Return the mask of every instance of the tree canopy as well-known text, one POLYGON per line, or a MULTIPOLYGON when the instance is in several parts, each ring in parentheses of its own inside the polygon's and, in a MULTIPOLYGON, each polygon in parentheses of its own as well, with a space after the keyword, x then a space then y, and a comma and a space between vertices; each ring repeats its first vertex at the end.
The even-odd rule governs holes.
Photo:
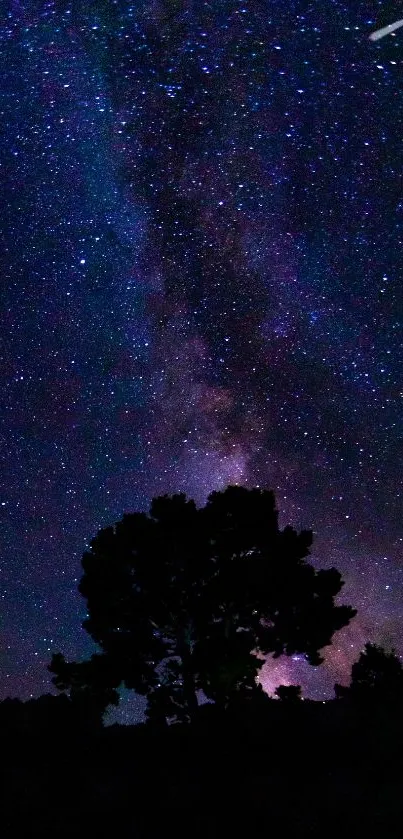
POLYGON ((90 681, 112 691, 121 683, 147 697, 151 716, 162 721, 168 717, 185 720, 191 718, 198 707, 198 690, 225 708, 236 695, 253 693, 257 689, 256 680, 265 655, 301 653, 315 666, 323 661, 319 651, 330 643, 334 632, 347 624, 356 613, 354 609, 334 602, 343 585, 340 573, 334 568, 316 571, 306 560, 313 539, 310 531, 297 532, 291 527, 280 530, 273 491, 230 486, 223 492, 212 492, 205 507, 199 508, 183 494, 154 498, 149 513, 126 514, 115 526, 101 529, 81 561, 84 573, 78 588, 87 601, 88 616, 83 625, 103 652, 90 664, 67 664, 62 656, 53 658, 51 666, 57 687, 78 690, 81 682, 88 692, 90 681))

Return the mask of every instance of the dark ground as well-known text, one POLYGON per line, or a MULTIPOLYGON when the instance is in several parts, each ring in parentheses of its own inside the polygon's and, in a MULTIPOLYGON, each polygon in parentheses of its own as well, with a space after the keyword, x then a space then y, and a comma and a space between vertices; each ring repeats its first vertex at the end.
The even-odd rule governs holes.
POLYGON ((342 702, 317 703, 301 702, 293 709, 273 700, 266 710, 218 719, 210 706, 197 726, 173 726, 157 733, 144 726, 126 727, 115 726, 91 733, 47 719, 22 729, 9 724, 1 726, 3 764, 1 837, 33 836, 48 837, 114 836, 135 837, 228 837, 253 835, 310 837, 351 836, 402 837, 403 831, 403 714, 387 709, 351 710, 342 702))

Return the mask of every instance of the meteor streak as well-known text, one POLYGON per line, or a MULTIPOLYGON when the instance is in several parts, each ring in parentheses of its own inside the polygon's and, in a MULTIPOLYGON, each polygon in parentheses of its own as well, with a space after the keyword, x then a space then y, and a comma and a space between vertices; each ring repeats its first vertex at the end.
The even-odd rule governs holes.
POLYGON ((392 24, 386 26, 374 32, 369 35, 370 40, 376 41, 385 36, 392 33, 397 29, 403 26, 403 19, 392 24))

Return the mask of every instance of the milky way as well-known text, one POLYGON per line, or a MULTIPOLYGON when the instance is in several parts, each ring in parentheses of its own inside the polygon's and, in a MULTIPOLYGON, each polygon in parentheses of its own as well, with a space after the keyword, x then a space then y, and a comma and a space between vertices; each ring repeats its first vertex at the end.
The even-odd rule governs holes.
POLYGON ((346 581, 342 599, 360 610, 352 625, 337 635, 322 667, 314 669, 299 659, 282 659, 266 666, 262 679, 269 691, 279 683, 301 682, 306 696, 330 697, 335 680, 344 682, 365 641, 373 640, 403 651, 402 634, 402 309, 401 260, 403 205, 401 169, 403 37, 399 31, 375 43, 368 36, 398 17, 394 4, 324 2, 156 0, 131 4, 125 0, 10 2, 1 31, 2 217, 1 221, 2 381, 2 638, 1 695, 34 696, 50 688, 46 666, 52 651, 61 650, 70 658, 87 654, 92 648, 80 625, 86 607, 76 590, 83 548, 99 527, 117 520, 125 510, 147 509, 153 495, 180 490, 203 504, 209 492, 232 482, 275 489, 282 524, 314 528, 313 562, 319 567, 337 566, 346 581))

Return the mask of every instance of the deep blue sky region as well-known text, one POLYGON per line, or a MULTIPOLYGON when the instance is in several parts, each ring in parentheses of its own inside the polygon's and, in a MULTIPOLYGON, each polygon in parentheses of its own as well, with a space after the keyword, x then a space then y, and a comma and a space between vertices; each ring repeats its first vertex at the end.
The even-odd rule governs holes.
MULTIPOLYGON (((54 650, 74 659, 94 650, 81 626, 86 604, 77 592, 82 552, 99 527, 115 522, 126 510, 147 509, 153 495, 183 491, 202 505, 210 492, 232 483, 275 489, 282 526, 312 527, 316 535, 311 560, 319 567, 338 566, 346 582, 342 599, 360 610, 349 628, 337 634, 321 668, 288 657, 266 665, 261 679, 269 692, 280 683, 301 683, 306 697, 331 697, 334 681, 346 681, 352 664, 367 639, 403 651, 402 552, 402 243, 403 29, 374 43, 369 33, 403 16, 399 3, 290 0, 59 0, 12 0, 1 4, 1 323, 1 609, 0 696, 36 696, 50 688, 47 664, 54 650)), ((142 703, 123 700, 119 719, 134 718, 142 703)))

